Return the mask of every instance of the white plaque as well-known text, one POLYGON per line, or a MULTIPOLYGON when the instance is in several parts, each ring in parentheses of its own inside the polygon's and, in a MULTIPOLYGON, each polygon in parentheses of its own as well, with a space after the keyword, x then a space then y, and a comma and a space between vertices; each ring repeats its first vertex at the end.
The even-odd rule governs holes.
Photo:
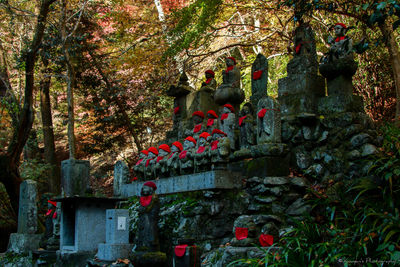
POLYGON ((126 230, 126 217, 118 217, 118 223, 117 230, 126 230))

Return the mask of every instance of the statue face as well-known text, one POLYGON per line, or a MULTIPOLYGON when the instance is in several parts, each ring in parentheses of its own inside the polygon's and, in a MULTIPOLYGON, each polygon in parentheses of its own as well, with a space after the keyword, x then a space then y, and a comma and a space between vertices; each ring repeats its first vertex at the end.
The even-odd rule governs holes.
POLYGON ((227 66, 233 66, 234 64, 233 60, 228 58, 226 58, 225 61, 227 66))
POLYGON ((160 149, 159 152, 159 156, 163 156, 161 157, 168 155, 168 152, 162 149, 160 149))
POLYGON ((242 110, 243 110, 243 114, 246 115, 250 113, 250 110, 248 106, 244 106, 242 110))
POLYGON ((156 155, 154 153, 150 152, 148 152, 148 158, 152 158, 151 159, 155 157, 156 155))
POLYGON ((140 153, 139 156, 140 159, 142 159, 146 157, 146 154, 142 153, 140 153))
POLYGON ((231 110, 229 108, 225 107, 223 109, 223 113, 231 113, 231 110))
POLYGON ((174 145, 172 145, 171 150, 171 152, 177 152, 180 150, 174 145))
POLYGON ((221 134, 215 133, 213 136, 214 140, 217 140, 223 137, 223 135, 221 134))
POLYGON ((147 186, 143 186, 141 190, 141 195, 144 196, 149 196, 153 194, 153 190, 154 191, 152 187, 147 186))
POLYGON ((207 141, 205 138, 200 138, 199 141, 199 146, 205 146, 205 145, 207 141))
POLYGON ((183 145, 185 150, 189 149, 194 147, 194 143, 187 140, 185 140, 183 145))
POLYGON ((199 116, 195 115, 196 116, 192 116, 194 117, 192 118, 194 123, 196 124, 200 124, 203 120, 203 118, 199 116))
POLYGON ((338 25, 337 24, 334 28, 335 34, 336 36, 341 37, 339 36, 344 36, 344 28, 342 26, 338 25))
POLYGON ((205 76, 207 79, 212 78, 212 74, 208 73, 205 73, 205 76))

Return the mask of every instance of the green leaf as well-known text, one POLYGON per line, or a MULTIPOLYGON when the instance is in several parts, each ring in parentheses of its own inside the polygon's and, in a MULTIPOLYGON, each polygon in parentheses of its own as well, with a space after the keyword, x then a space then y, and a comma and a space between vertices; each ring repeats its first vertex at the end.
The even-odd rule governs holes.
POLYGON ((386 2, 382 2, 378 4, 377 9, 378 10, 383 10, 386 6, 387 3, 386 2))
POLYGON ((362 8, 364 11, 368 9, 369 5, 369 3, 367 3, 363 5, 362 8))
POLYGON ((394 234, 398 233, 400 233, 394 230, 393 230, 389 232, 384 241, 384 242, 388 242, 388 241, 394 234))
POLYGON ((400 261, 400 252, 398 251, 397 251, 393 253, 391 259, 392 261, 396 261, 396 262, 400 261))
POLYGON ((393 252, 395 248, 395 247, 392 243, 388 248, 389 251, 393 252))

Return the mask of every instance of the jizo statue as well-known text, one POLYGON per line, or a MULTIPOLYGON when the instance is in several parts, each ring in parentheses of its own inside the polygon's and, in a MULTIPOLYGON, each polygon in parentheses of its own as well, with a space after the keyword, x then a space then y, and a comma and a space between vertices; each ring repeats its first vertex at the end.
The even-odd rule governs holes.
POLYGON ((208 141, 211 139, 211 135, 207 132, 204 132, 200 134, 197 144, 197 148, 195 153, 194 154, 195 162, 194 160, 195 166, 195 172, 200 172, 208 170, 210 168, 210 164, 209 151, 210 149, 208 141))
POLYGON ((151 147, 146 151, 148 151, 148 155, 146 159, 145 168, 145 179, 151 179, 155 177, 154 170, 154 166, 156 163, 156 157, 158 156, 158 152, 157 148, 153 147, 151 147))
POLYGON ((235 142, 236 140, 235 135, 235 131, 237 128, 235 111, 232 105, 226 103, 223 107, 222 113, 220 119, 220 126, 221 130, 227 134, 227 136, 230 140, 230 142, 231 150, 235 150, 235 142))
POLYGON ((190 136, 184 140, 183 149, 183 151, 179 153, 180 171, 181 175, 188 174, 192 174, 194 170, 194 152, 197 141, 192 137, 190 136))
POLYGON ((252 106, 251 103, 246 103, 240 112, 239 122, 240 138, 239 137, 240 144, 240 148, 243 149, 248 149, 252 146, 256 144, 255 135, 255 125, 254 127, 255 121, 253 115, 254 111, 252 106))
POLYGON ((159 146, 158 151, 159 153, 155 163, 154 168, 155 176, 159 178, 163 178, 168 177, 169 173, 167 164, 168 156, 171 152, 171 151, 170 147, 166 144, 163 144, 159 146))
POLYGON ((179 157, 180 152, 184 151, 183 150, 183 145, 178 141, 176 141, 172 143, 171 148, 171 153, 168 158, 167 161, 167 165, 170 177, 177 176, 180 174, 179 157))
POLYGON ((145 176, 145 171, 146 159, 148 155, 148 151, 146 150, 142 150, 139 154, 139 160, 138 160, 133 168, 139 180, 143 180, 145 176))

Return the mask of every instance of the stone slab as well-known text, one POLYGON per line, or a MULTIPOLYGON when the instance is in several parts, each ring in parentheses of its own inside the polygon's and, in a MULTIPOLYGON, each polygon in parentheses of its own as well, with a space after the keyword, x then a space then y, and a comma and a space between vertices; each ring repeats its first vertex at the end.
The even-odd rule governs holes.
POLYGON ((39 244, 42 237, 42 234, 28 234, 12 233, 9 240, 8 251, 18 253, 26 253, 30 251, 37 250, 40 246, 39 244))
POLYGON ((89 180, 90 162, 85 160, 68 159, 61 162, 61 187, 63 191, 66 196, 72 196, 77 195, 81 196, 85 195, 86 191, 90 189, 89 180))
POLYGON ((101 243, 99 244, 98 245, 98 249, 97 256, 100 260, 111 261, 115 261, 113 260, 128 258, 129 254, 130 254, 133 247, 133 244, 112 244, 101 243))
POLYGON ((350 98, 344 99, 341 96, 337 95, 330 95, 332 96, 327 96, 319 99, 318 102, 318 113, 321 114, 328 115, 333 113, 342 112, 364 112, 363 101, 361 96, 354 95, 350 98))
POLYGON ((106 212, 106 244, 129 244, 129 213, 128 209, 107 209, 106 212))
MULTIPOLYGON (((156 194, 162 195, 202 190, 219 189, 231 189, 239 187, 240 183, 240 178, 237 173, 223 170, 216 170, 212 171, 172 177, 153 181, 157 186, 156 194)), ((139 196, 143 183, 144 182, 134 182, 134 183, 123 185, 121 195, 124 197, 139 196)))
POLYGON ((257 158, 251 160, 234 162, 228 164, 228 170, 239 173, 245 177, 252 177, 257 176, 255 177, 278 176, 285 176, 289 174, 289 167, 290 155, 288 154, 284 156, 268 156, 257 158))
POLYGON ((23 234, 35 234, 37 230, 37 185, 36 181, 30 180, 26 180, 21 183, 20 188, 19 206, 18 217, 18 233, 23 234))

